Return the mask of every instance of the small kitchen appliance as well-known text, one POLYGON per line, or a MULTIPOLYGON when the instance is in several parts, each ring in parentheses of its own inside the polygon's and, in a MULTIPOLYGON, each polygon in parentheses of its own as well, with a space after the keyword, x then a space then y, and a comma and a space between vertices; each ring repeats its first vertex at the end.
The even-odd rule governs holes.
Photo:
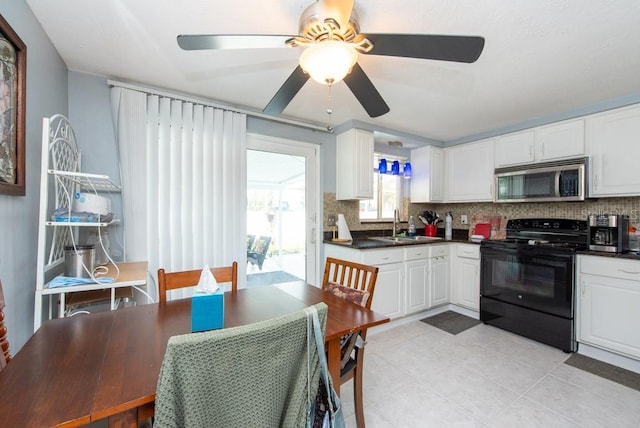
POLYGON ((616 214, 610 214, 603 213, 589 215, 588 222, 589 250, 616 253, 620 253, 629 251, 629 221, 627 216, 616 214))

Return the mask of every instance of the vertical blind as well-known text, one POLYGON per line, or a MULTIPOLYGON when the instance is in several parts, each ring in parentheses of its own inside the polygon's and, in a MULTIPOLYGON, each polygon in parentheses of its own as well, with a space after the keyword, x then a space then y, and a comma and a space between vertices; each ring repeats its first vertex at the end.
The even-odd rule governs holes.
MULTIPOLYGON (((246 200, 246 115, 204 105, 113 86, 112 91, 112 107, 121 166, 125 252, 128 261, 147 260, 151 274, 155 278, 158 267, 170 271, 200 269, 207 263, 210 267, 228 265, 235 261, 239 262, 239 282, 242 287, 246 254, 245 242, 246 228, 245 210, 246 200)), ((190 291, 185 292, 175 291, 173 297, 187 295, 190 291)))

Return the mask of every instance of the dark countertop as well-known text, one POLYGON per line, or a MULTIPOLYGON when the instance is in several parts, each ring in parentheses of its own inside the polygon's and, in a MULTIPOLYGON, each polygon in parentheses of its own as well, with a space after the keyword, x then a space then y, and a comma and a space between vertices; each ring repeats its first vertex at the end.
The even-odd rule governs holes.
POLYGON ((416 245, 433 245, 449 243, 466 243, 473 244, 470 240, 457 239, 447 240, 443 239, 424 241, 406 241, 394 242, 388 241, 388 242, 366 238, 355 238, 353 241, 343 242, 332 241, 331 239, 326 239, 322 242, 329 244, 336 245, 359 250, 381 248, 398 247, 416 245))
POLYGON ((577 255, 582 255, 597 256, 613 258, 624 259, 636 260, 640 260, 640 256, 637 252, 613 253, 597 251, 584 250, 582 251, 577 251, 577 255))
MULTIPOLYGON (((444 240, 444 228, 437 228, 437 237, 442 239, 430 240, 402 241, 396 242, 371 239, 373 237, 390 237, 392 233, 391 230, 385 230, 351 231, 353 241, 342 242, 332 241, 332 232, 324 232, 324 239, 322 243, 336 245, 359 250, 398 247, 412 245, 428 245, 448 243, 472 243, 468 238, 468 230, 460 229, 453 229, 453 240, 444 240)), ((417 229, 417 236, 424 236, 424 229, 417 229)))
MULTIPOLYGON (((464 234, 454 234, 454 239, 450 240, 440 239, 436 240, 422 241, 418 240, 414 241, 404 241, 396 242, 375 240, 368 237, 354 237, 353 241, 341 242, 333 241, 329 238, 323 240, 323 243, 328 244, 336 245, 353 249, 361 250, 400 247, 414 245, 434 245, 450 243, 465 243, 469 244, 480 245, 479 243, 474 243, 465 238, 464 234)), ((585 255, 624 259, 635 260, 640 260, 640 255, 635 252, 613 253, 585 250, 575 252, 579 255, 585 255)))

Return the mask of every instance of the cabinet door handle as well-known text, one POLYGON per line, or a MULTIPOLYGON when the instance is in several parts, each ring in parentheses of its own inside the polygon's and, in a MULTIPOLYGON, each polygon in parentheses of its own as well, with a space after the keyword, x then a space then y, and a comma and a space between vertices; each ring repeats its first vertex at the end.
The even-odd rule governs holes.
POLYGON ((636 275, 640 274, 640 272, 636 271, 635 272, 623 270, 624 269, 619 269, 620 272, 628 274, 636 275))
POLYGON ((381 260, 387 260, 390 258, 388 257, 381 257, 381 260))
POLYGON ((581 290, 583 297, 585 294, 585 282, 583 279, 581 282, 581 290))

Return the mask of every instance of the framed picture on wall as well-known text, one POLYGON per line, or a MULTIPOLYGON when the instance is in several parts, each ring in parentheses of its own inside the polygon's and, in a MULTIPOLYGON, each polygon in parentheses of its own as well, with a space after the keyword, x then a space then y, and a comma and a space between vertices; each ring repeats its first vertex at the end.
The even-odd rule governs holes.
POLYGON ((4 18, 0 14, 0 194, 25 196, 25 128, 26 110, 25 106, 26 96, 26 46, 4 18))

